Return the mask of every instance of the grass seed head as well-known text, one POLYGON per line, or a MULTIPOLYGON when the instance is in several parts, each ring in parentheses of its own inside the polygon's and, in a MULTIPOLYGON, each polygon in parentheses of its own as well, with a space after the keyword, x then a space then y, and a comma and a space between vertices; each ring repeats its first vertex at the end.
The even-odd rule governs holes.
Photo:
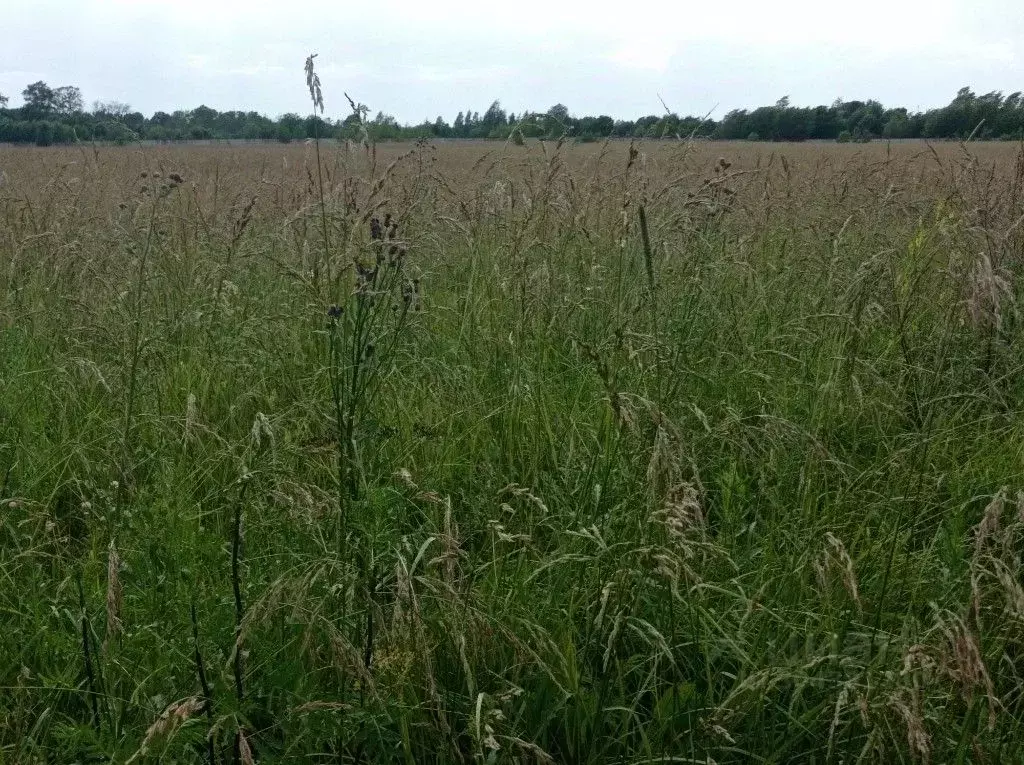
POLYGON ((158 718, 148 727, 139 749, 126 762, 132 763, 148 754, 151 746, 157 741, 170 739, 178 729, 190 719, 205 708, 205 702, 197 696, 193 696, 174 702, 164 709, 158 718))
POLYGON ((122 633, 121 611, 122 607, 122 587, 120 579, 120 572, 121 560, 113 538, 109 544, 108 551, 106 613, 106 628, 105 645, 118 638, 122 633))
POLYGON ((240 728, 238 732, 239 758, 242 765, 255 765, 255 759, 250 745, 245 734, 244 730, 240 728))
POLYGON ((307 85, 314 108, 314 111, 319 110, 321 114, 324 112, 324 105, 319 75, 315 72, 314 59, 319 55, 314 53, 309 55, 306 60, 304 68, 305 72, 307 85))
POLYGON ((920 694, 915 691, 903 691, 892 698, 891 705, 897 712, 903 720, 906 727, 908 745, 914 757, 926 765, 930 761, 932 746, 931 738, 927 731, 921 709, 920 694))

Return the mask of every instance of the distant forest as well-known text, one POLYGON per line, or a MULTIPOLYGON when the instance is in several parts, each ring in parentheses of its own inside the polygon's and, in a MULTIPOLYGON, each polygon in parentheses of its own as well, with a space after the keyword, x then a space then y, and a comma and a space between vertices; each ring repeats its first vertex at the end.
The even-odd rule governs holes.
POLYGON ((23 89, 24 106, 6 109, 9 99, 0 93, 0 142, 45 145, 95 141, 115 142, 229 139, 290 141, 316 137, 334 139, 392 141, 431 138, 465 138, 521 141, 531 138, 593 140, 609 138, 654 138, 693 137, 721 140, 801 141, 808 140, 863 141, 874 139, 941 139, 1024 140, 1024 98, 1020 92, 976 94, 969 88, 962 88, 947 106, 916 113, 904 108, 887 108, 877 101, 836 101, 829 106, 803 107, 791 105, 788 98, 753 110, 730 110, 720 120, 667 113, 644 116, 634 120, 616 120, 609 116, 575 116, 561 103, 543 112, 507 113, 496 100, 482 113, 466 108, 450 124, 442 116, 414 125, 401 125, 394 117, 379 111, 372 119, 369 110, 359 104, 346 119, 336 120, 290 113, 273 119, 253 111, 218 111, 207 106, 171 112, 156 111, 150 118, 120 102, 97 102, 87 111, 77 86, 52 87, 38 81, 23 89))

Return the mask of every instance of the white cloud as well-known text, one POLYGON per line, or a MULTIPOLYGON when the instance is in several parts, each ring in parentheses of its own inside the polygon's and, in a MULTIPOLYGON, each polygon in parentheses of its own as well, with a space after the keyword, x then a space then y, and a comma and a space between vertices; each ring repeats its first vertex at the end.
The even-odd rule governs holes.
POLYGON ((511 68, 503 66, 496 66, 475 68, 420 65, 412 68, 414 77, 418 80, 424 82, 442 83, 489 82, 499 81, 510 74, 511 68))
POLYGON ((636 13, 601 0, 524 0, 494 7, 475 0, 451 0, 442 8, 408 0, 385 0, 355 5, 329 0, 307 0, 292 13, 270 0, 33 0, 4 7, 4 43, 0 48, 0 91, 16 100, 25 85, 36 80, 81 86, 86 99, 121 99, 146 112, 207 104, 216 108, 258 109, 273 114, 308 108, 301 63, 314 50, 329 109, 344 113, 342 91, 409 122, 440 113, 449 118, 467 106, 483 111, 495 97, 515 112, 563 102, 575 113, 601 112, 623 117, 660 111, 659 91, 674 110, 702 113, 718 102, 721 111, 772 102, 789 93, 794 103, 827 103, 836 98, 878 98, 885 103, 927 107, 947 102, 965 84, 980 92, 1018 89, 1024 78, 1024 17, 1016 0, 857 0, 855 8, 812 0, 681 3, 677 0, 650 0, 636 13))
POLYGON ((223 70, 225 74, 232 75, 238 75, 250 77, 264 75, 272 73, 283 72, 285 67, 274 65, 269 65, 263 61, 259 63, 233 67, 223 70))
POLYGON ((189 68, 204 71, 212 69, 213 57, 205 54, 189 54, 185 60, 185 65, 189 68))
POLYGON ((640 42, 640 41, 625 43, 608 56, 608 60, 616 64, 627 68, 663 72, 667 70, 676 51, 676 46, 671 43, 663 41, 640 42))

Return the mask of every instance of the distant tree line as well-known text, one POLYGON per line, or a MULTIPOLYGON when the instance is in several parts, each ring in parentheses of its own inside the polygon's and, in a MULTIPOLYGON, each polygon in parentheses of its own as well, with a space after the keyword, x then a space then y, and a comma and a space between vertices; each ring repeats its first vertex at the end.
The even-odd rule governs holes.
POLYGON ((406 126, 381 111, 372 119, 364 110, 340 120, 289 113, 273 119, 253 111, 219 111, 205 106, 168 113, 159 111, 148 117, 119 102, 96 102, 86 111, 79 88, 73 86, 51 87, 42 81, 28 85, 22 92, 24 103, 20 108, 6 108, 10 100, 0 93, 0 142, 44 145, 90 141, 130 142, 142 140, 161 142, 218 139, 273 140, 285 142, 316 137, 357 140, 364 137, 379 141, 451 138, 510 140, 519 143, 528 138, 571 138, 584 141, 618 138, 700 137, 705 139, 787 141, 819 140, 860 141, 875 139, 1024 139, 1024 98, 1019 91, 1005 96, 999 91, 978 96, 969 88, 962 88, 947 106, 920 112, 885 107, 877 101, 836 101, 829 106, 803 107, 791 106, 788 97, 754 110, 732 110, 718 120, 669 113, 641 117, 635 120, 616 120, 607 115, 574 117, 562 103, 542 112, 507 113, 496 100, 481 114, 470 109, 459 112, 451 124, 442 117, 406 126))

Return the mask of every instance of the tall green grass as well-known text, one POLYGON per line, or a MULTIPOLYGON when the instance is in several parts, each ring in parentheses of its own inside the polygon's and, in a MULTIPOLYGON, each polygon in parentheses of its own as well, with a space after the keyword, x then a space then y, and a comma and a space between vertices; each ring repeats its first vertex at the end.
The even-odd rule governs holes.
POLYGON ((241 153, 212 160, 184 150, 99 149, 61 171, 47 152, 0 152, 16 171, 0 199, 0 762, 1011 762, 1020 748, 1024 506, 1021 346, 1016 287, 1022 252, 1016 178, 961 157, 759 158, 733 170, 696 149, 610 146, 581 163, 572 147, 531 145, 454 169, 424 145, 387 164, 365 149, 324 148, 323 162, 281 148, 269 164, 241 153), (365 277, 392 245, 371 237, 370 218, 397 220, 402 270, 365 277))

